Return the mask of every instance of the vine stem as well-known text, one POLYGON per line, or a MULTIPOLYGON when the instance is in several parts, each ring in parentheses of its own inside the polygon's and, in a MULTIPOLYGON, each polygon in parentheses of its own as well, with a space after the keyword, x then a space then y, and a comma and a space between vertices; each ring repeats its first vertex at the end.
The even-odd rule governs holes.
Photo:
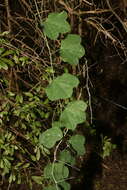
MULTIPOLYGON (((56 189, 59 190, 58 185, 58 183, 55 178, 54 173, 54 166, 56 165, 54 165, 57 160, 56 158, 58 149, 63 140, 62 138, 59 143, 57 145, 54 152, 54 157, 52 167, 52 173, 51 171, 52 175, 52 176, 56 186, 56 189)), ((64 134, 64 138, 65 137, 68 131, 68 130, 67 128, 64 134)))
POLYGON ((125 23, 124 25, 124 23, 121 19, 113 9, 110 4, 109 0, 106 0, 108 6, 110 10, 111 10, 115 17, 116 17, 123 27, 123 28, 127 34, 127 28, 125 23))
MULTIPOLYGON (((50 61, 50 64, 53 71, 53 63, 51 51, 48 43, 47 37, 44 35, 44 40, 45 38, 46 45, 48 49, 50 61)), ((54 73, 52 73, 53 79, 54 77, 54 73)))
MULTIPOLYGON (((85 61, 86 73, 86 88, 87 90, 89 102, 88 100, 89 104, 90 114, 90 122, 92 125, 93 118, 93 114, 91 100, 91 95, 89 85, 89 79, 90 81, 89 76, 89 70, 87 62, 87 58, 85 61)), ((83 75, 84 75, 84 74, 83 73, 83 75)))

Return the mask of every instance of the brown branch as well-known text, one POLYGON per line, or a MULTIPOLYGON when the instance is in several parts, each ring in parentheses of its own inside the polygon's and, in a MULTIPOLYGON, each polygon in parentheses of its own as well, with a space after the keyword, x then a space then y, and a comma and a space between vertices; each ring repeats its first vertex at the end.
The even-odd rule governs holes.
POLYGON ((109 8, 112 12, 115 17, 116 17, 123 27, 126 33, 127 33, 127 26, 126 25, 121 19, 118 15, 113 9, 110 4, 109 0, 106 0, 107 4, 109 8))
POLYGON ((11 20, 10 8, 9 4, 9 0, 5 0, 5 5, 7 13, 7 16, 8 28, 9 33, 12 31, 11 20))

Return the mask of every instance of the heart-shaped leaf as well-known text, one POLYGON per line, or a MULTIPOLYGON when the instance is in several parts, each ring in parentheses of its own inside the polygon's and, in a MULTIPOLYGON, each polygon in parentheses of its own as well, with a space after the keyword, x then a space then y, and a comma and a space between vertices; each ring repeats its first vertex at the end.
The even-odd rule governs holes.
POLYGON ((79 60, 83 55, 84 57, 85 51, 84 47, 79 43, 81 43, 81 39, 79 35, 73 34, 69 34, 66 39, 62 40, 61 43, 60 54, 63 61, 73 65, 77 65, 79 62, 79 60))
POLYGON ((77 77, 67 73, 65 73, 61 76, 60 76, 53 80, 51 84, 49 84, 49 85, 46 89, 46 93, 49 99, 53 101, 55 100, 62 99, 70 98, 71 97, 73 92, 73 88, 78 86, 79 82, 78 78, 77 77))
POLYGON ((75 159, 68 150, 62 150, 64 151, 60 152, 59 159, 60 160, 65 163, 69 163, 70 165, 74 165, 75 163, 75 159))
MULTIPOLYGON (((50 185, 46 187, 45 186, 43 190, 56 190, 56 185, 50 185)), ((61 190, 58 186, 57 189, 57 190, 61 190)))
POLYGON ((77 151, 77 155, 81 156, 85 153, 85 149, 84 145, 85 141, 85 137, 81 135, 74 135, 76 136, 72 136, 69 141, 69 142, 72 146, 74 149, 75 150, 77 151))
POLYGON ((62 13, 50 13, 48 16, 48 17, 44 23, 42 23, 44 27, 44 32, 50 39, 55 40, 57 39, 60 33, 66 33, 70 31, 71 29, 69 23, 66 21, 67 17, 67 13, 64 11, 60 12, 62 13))
POLYGON ((52 127, 62 128, 61 123, 60 121, 55 121, 52 123, 52 127))
POLYGON ((55 127, 48 129, 40 135, 39 140, 39 144, 45 146, 47 148, 51 148, 55 145, 57 141, 61 140, 62 136, 63 138, 63 134, 61 130, 62 129, 56 128, 58 127, 55 127))
POLYGON ((49 179, 53 179, 53 175, 54 176, 56 181, 61 181, 65 179, 69 176, 69 171, 67 167, 62 163, 54 163, 52 164, 53 163, 49 164, 44 168, 44 177, 49 179))
POLYGON ((60 124, 64 126, 68 129, 74 130, 76 128, 77 124, 80 124, 84 122, 85 120, 86 122, 86 116, 85 111, 87 107, 87 105, 84 101, 78 100, 76 101, 70 102, 62 113, 61 112, 60 118, 60 122, 63 124, 60 124))
POLYGON ((71 188, 70 184, 64 181, 58 184, 62 187, 63 190, 70 190, 71 188))

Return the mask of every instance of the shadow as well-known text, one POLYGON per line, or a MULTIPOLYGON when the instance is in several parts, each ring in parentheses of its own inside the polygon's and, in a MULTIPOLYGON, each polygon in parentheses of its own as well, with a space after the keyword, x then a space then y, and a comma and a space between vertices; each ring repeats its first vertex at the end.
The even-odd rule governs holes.
POLYGON ((87 143, 92 145, 89 146, 92 146, 90 152, 90 153, 81 170, 81 174, 83 175, 83 178, 80 184, 75 185, 72 189, 73 190, 77 190, 75 189, 81 190, 85 189, 86 190, 94 190, 95 181, 96 177, 102 178, 102 160, 103 160, 101 156, 100 155, 102 149, 102 145, 101 134, 106 135, 112 134, 112 130, 106 126, 108 126, 108 124, 107 122, 99 121, 95 120, 97 121, 94 121, 94 125, 96 130, 96 135, 94 136, 89 136, 87 140, 88 141, 87 143))
POLYGON ((84 171, 84 177, 82 187, 83 188, 86 190, 94 190, 94 181, 96 176, 99 175, 100 178, 102 175, 102 159, 96 152, 92 152, 90 155, 88 160, 85 164, 82 170, 83 173, 84 171))
POLYGON ((91 149, 87 159, 85 160, 84 164, 81 169, 80 172, 80 174, 82 177, 80 184, 74 184, 71 190, 84 190, 82 189, 89 190, 94 190, 94 185, 96 177, 102 178, 102 157, 98 154, 100 153, 102 148, 101 145, 101 141, 100 132, 98 135, 98 133, 94 136, 89 136, 87 140, 88 142, 86 143, 90 144, 91 148, 89 149, 91 149), (91 143, 92 141, 92 145, 91 143))

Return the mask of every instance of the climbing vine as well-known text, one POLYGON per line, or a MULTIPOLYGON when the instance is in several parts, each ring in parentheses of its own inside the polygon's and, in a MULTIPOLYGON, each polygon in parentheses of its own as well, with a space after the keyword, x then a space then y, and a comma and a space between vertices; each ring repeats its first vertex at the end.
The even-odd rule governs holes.
MULTIPOLYGON (((79 134, 71 135, 67 140, 63 140, 69 131, 74 131, 76 129, 77 125, 82 123, 86 121, 86 113, 87 105, 85 101, 79 100, 70 100, 72 97, 74 88, 76 88, 79 84, 79 79, 75 76, 71 74, 67 73, 63 73, 61 76, 57 76, 51 81, 46 89, 46 93, 50 101, 54 101, 65 100, 69 98, 68 102, 64 109, 61 112, 58 121, 53 121, 52 128, 48 129, 41 134, 40 133, 39 142, 40 144, 49 149, 51 148, 55 148, 53 161, 47 165, 44 169, 44 177, 49 180, 49 185, 44 189, 46 190, 55 189, 59 190, 61 186, 65 190, 69 190, 70 186, 67 181, 69 178, 69 171, 67 163, 70 162, 70 164, 74 163, 74 157, 71 155, 74 149, 78 157, 85 153, 85 137, 79 134), (63 141, 71 148, 65 150, 61 152, 58 148, 63 141), (57 160, 57 154, 60 155, 60 159, 57 160), (65 156, 65 155, 69 156, 67 161, 65 156)), ((75 66, 79 63, 79 59, 84 56, 85 52, 84 48, 81 44, 81 39, 79 35, 73 34, 67 34, 65 38, 61 40, 61 46, 59 52, 62 61, 75 66)), ((57 40, 58 36, 60 39, 60 34, 63 35, 70 31, 70 24, 66 21, 67 17, 67 13, 63 11, 64 12, 58 13, 51 13, 48 17, 44 23, 44 33, 49 39, 53 40, 57 40)))

